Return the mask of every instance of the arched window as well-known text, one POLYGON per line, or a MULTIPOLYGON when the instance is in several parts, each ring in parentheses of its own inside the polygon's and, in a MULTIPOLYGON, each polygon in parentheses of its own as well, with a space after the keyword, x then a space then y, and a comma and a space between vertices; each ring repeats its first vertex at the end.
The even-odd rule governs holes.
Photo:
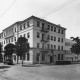
POLYGON ((30 59, 30 53, 28 51, 27 56, 27 61, 31 60, 30 59))

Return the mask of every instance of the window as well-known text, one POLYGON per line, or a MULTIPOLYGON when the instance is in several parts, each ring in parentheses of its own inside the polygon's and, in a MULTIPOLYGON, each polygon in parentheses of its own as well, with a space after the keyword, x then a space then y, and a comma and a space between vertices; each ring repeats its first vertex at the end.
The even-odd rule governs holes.
POLYGON ((26 27, 26 23, 23 24, 24 30, 26 27))
POLYGON ((20 25, 20 30, 22 30, 22 25, 20 25))
POLYGON ((40 44, 38 43, 37 43, 37 47, 38 49, 40 44))
POLYGON ((13 29, 12 27, 12 31, 13 33, 13 29))
POLYGON ((40 23, 41 22, 37 21, 37 27, 40 27, 40 23))
POLYGON ((56 49, 56 45, 54 45, 54 49, 56 49))
POLYGON ((5 34, 4 32, 4 36, 5 38, 5 34))
POLYGON ((44 49, 44 43, 42 43, 42 49, 44 49))
POLYGON ((9 38, 9 42, 10 44, 10 40, 9 38))
POLYGON ((39 59, 40 53, 37 53, 36 60, 39 61, 39 59))
POLYGON ((30 53, 28 51, 27 56, 27 61, 31 60, 30 59, 30 53))
POLYGON ((8 40, 6 38, 6 43, 8 43, 8 40))
POLYGON ((54 27, 54 32, 56 32, 56 27, 54 27))
POLYGON ((50 35, 48 35, 47 37, 48 41, 50 39, 50 35))
POLYGON ((61 46, 61 50, 63 50, 63 46, 61 46))
POLYGON ((42 36, 42 40, 44 40, 45 35, 43 33, 42 36))
POLYGON ((16 32, 16 28, 14 28, 15 33, 16 32))
POLYGON ((44 27, 44 23, 42 23, 42 27, 44 27))
POLYGON ((26 34, 24 34, 24 37, 26 37, 26 34))
POLYGON ((48 30, 50 30, 50 25, 48 25, 48 30))
POLYGON ((53 49, 53 45, 51 45, 51 49, 53 49))
POLYGON ((61 40, 62 44, 63 42, 63 37, 61 40))
POLYGON ((5 45, 5 40, 4 43, 5 45))
POLYGON ((54 35, 54 41, 56 41, 56 37, 54 35))
POLYGON ((58 46, 58 50, 60 50, 60 46, 58 46))
POLYGON ((47 48, 50 49, 50 44, 47 44, 47 48))
POLYGON ((60 60, 60 54, 58 54, 58 60, 60 60))
POLYGON ((30 38, 30 33, 27 33, 27 38, 30 38))
POLYGON ((53 36, 51 36, 51 40, 53 40, 53 36))
POLYGON ((11 38, 11 42, 13 42, 13 38, 11 38))
POLYGON ((42 61, 46 60, 45 59, 45 54, 43 52, 42 57, 42 61))
POLYGON ((63 29, 61 33, 63 34, 64 33, 63 29))
POLYGON ((40 36, 40 33, 38 31, 37 33, 37 38, 41 37, 40 36))
POLYGON ((53 31, 53 26, 51 26, 51 31, 53 31))
POLYGON ((63 54, 61 54, 61 60, 63 60, 63 54))
POLYGON ((60 29, 58 29, 58 33, 60 33, 60 29))
POLYGON ((16 41, 16 37, 14 37, 14 41, 16 41))
POLYGON ((58 36, 58 42, 60 42, 60 38, 58 36))
POLYGON ((30 22, 28 20, 27 25, 27 27, 30 27, 30 22))

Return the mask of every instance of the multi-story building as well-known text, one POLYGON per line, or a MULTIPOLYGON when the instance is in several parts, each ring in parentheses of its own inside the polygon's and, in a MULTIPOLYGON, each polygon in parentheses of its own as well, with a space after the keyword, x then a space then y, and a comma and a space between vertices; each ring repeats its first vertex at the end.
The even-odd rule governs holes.
MULTIPOLYGON (((54 62, 54 55, 53 50, 65 50, 65 30, 67 30, 59 25, 54 24, 43 19, 37 18, 39 17, 32 16, 26 19, 27 20, 20 21, 15 23, 3 30, 3 31, 0 35, 0 42, 1 42, 3 46, 3 51, 4 49, 4 48, 7 44, 11 43, 15 44, 16 40, 17 42, 18 37, 22 37, 20 36, 27 38, 30 45, 30 49, 29 54, 28 52, 25 56, 25 62, 36 63, 50 63, 54 62)), ((14 57, 15 59, 17 58, 15 57, 14 57)))

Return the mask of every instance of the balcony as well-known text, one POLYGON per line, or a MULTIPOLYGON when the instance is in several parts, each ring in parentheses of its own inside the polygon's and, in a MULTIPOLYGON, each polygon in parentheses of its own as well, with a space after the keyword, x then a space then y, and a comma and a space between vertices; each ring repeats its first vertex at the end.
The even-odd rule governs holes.
POLYGON ((46 38, 42 38, 41 41, 42 42, 48 42, 50 41, 46 38))
POLYGON ((48 28, 43 28, 45 29, 41 29, 41 32, 47 32, 45 33, 49 32, 48 28))
POLYGON ((8 38, 14 36, 14 33, 12 33, 5 35, 4 38, 8 38))
POLYGON ((44 50, 42 47, 41 52, 43 52, 47 53, 49 50, 45 48, 44 50))

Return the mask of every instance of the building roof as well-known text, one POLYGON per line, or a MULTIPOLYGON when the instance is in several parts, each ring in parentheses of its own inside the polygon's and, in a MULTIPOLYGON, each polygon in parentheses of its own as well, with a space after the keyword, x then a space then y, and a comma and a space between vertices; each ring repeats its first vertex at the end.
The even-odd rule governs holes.
POLYGON ((75 44, 76 42, 69 39, 65 39, 65 43, 70 43, 75 44))
POLYGON ((45 20, 38 17, 32 16, 31 16, 26 19, 22 21, 18 21, 14 23, 8 27, 4 29, 3 30, 3 31, 16 24, 22 23, 33 18, 40 20, 44 22, 46 22, 55 26, 63 29, 66 30, 66 28, 62 27, 59 25, 57 25, 48 21, 45 20))
POLYGON ((3 31, 7 29, 16 24, 18 24, 22 22, 23 21, 18 21, 14 23, 8 27, 4 29, 3 30, 3 31))
POLYGON ((40 20, 44 22, 48 22, 47 23, 55 26, 63 29, 66 30, 66 28, 60 26, 60 23, 59 25, 55 24, 43 19, 39 18, 40 17, 30 16, 32 17, 28 17, 30 18, 28 19, 33 18, 40 20))

